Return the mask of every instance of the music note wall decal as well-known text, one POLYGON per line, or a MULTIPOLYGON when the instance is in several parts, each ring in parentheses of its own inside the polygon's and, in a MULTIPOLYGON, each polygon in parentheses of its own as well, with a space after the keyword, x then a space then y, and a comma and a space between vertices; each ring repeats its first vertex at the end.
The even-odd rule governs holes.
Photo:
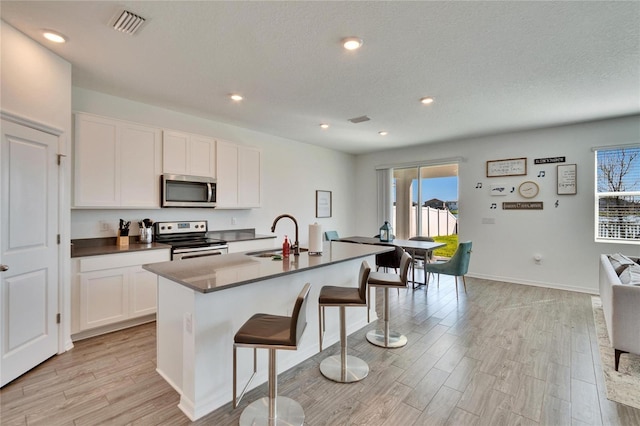
POLYGON ((545 177, 545 171, 543 170, 544 171, 540 171, 537 177, 545 177))
POLYGON ((482 188, 482 182, 478 182, 475 188, 478 189, 478 188, 482 188))
POLYGON ((512 187, 511 191, 509 192, 512 193, 515 191, 515 187, 512 187))
POLYGON ((557 208, 559 204, 559 200, 556 200, 555 205, 556 209, 557 208))
POLYGON ((492 203, 490 209, 497 209, 497 205, 496 203, 492 203))

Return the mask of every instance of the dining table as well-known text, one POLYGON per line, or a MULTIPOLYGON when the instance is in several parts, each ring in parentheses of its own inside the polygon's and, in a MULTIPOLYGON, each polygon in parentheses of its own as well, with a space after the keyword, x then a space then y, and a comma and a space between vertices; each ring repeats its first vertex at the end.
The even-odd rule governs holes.
MULTIPOLYGON (((438 248, 444 247, 447 243, 415 240, 394 239, 390 241, 382 241, 377 237, 350 236, 348 237, 340 238, 334 241, 348 242, 360 244, 379 245, 388 245, 400 247, 411 254, 412 258, 415 258, 416 253, 425 252, 425 263, 429 257, 429 253, 438 248)), ((421 284, 416 285, 415 276, 415 261, 412 268, 412 284, 414 289, 420 286, 421 284)), ((425 271, 424 278, 424 285, 427 286, 427 274, 425 271)))

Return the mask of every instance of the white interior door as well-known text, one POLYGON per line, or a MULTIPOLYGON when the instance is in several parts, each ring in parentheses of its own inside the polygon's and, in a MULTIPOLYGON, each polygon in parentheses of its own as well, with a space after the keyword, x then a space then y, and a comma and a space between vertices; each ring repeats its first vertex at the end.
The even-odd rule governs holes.
POLYGON ((0 155, 0 262, 5 270, 0 273, 0 387, 4 385, 57 353, 58 327, 56 320, 58 309, 58 261, 59 247, 57 243, 58 225, 58 172, 57 159, 58 137, 7 121, 2 120, 2 137, 0 155))

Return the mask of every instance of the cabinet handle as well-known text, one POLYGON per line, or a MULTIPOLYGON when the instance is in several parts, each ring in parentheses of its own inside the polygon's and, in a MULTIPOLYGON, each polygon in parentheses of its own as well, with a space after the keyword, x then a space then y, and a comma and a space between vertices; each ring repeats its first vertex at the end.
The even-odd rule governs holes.
POLYGON ((9 266, 7 265, 2 264, 1 266, 0 264, 0 272, 3 272, 8 270, 9 268, 9 266))

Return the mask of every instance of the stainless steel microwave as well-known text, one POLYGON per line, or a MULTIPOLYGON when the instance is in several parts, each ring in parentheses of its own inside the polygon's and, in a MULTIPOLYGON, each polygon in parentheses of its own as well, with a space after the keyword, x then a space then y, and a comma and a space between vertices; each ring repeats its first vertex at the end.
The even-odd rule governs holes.
POLYGON ((162 207, 216 207, 216 179, 209 177, 169 174, 163 174, 161 178, 161 193, 162 198, 161 203, 162 207))

